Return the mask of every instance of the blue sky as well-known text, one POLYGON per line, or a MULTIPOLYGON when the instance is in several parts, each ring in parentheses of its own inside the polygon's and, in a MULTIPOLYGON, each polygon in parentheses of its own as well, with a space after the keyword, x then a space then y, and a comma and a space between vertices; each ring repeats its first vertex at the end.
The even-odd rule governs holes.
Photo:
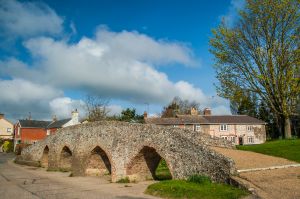
POLYGON ((82 113, 84 104, 82 100, 85 94, 93 94, 110 99, 111 114, 118 114, 123 108, 135 107, 140 114, 149 107, 150 114, 157 114, 175 96, 179 96, 184 99, 195 100, 199 102, 202 108, 210 106, 215 114, 230 114, 227 100, 216 97, 215 88, 213 84, 217 83, 213 67, 213 58, 209 51, 209 40, 213 28, 217 27, 223 16, 229 24, 236 18, 236 8, 241 7, 243 0, 222 1, 218 0, 202 1, 193 0, 185 1, 181 0, 149 1, 144 0, 86 1, 56 0, 42 1, 10 1, 0 0, 0 69, 0 106, 5 114, 13 120, 26 117, 30 111, 34 119, 49 119, 53 115, 63 118, 68 116, 71 110, 77 107, 82 113))

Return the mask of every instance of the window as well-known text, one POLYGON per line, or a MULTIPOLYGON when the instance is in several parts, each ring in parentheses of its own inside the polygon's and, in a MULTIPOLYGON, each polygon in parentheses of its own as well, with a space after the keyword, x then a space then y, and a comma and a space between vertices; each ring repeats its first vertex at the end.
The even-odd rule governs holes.
POLYGON ((12 128, 7 128, 7 132, 12 132, 12 128))
POLYGON ((177 128, 179 126, 177 125, 173 125, 173 127, 177 128))
POLYGON ((253 131, 253 126, 247 126, 247 131, 253 131))
POLYGON ((17 135, 20 135, 20 127, 18 127, 18 130, 17 135))
POLYGON ((230 141, 234 143, 236 142, 236 137, 234 136, 230 136, 230 141))
POLYGON ((51 135, 50 134, 50 130, 48 128, 47 130, 47 136, 51 135))
POLYGON ((221 124, 220 127, 220 131, 227 131, 228 129, 228 125, 226 124, 221 124))
POLYGON ((221 136, 221 138, 227 140, 228 139, 227 136, 221 136))
POLYGON ((194 127, 194 130, 198 132, 201 131, 201 127, 200 124, 196 124, 194 127))
POLYGON ((254 137, 252 136, 248 136, 248 143, 254 143, 254 137))

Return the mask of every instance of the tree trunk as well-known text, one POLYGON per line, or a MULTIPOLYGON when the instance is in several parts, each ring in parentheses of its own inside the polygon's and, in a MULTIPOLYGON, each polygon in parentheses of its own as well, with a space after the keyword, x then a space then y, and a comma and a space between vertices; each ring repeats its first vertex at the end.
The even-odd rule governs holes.
POLYGON ((287 118, 289 117, 285 118, 284 127, 284 132, 285 138, 291 138, 292 137, 291 134, 291 123, 289 118, 287 118))

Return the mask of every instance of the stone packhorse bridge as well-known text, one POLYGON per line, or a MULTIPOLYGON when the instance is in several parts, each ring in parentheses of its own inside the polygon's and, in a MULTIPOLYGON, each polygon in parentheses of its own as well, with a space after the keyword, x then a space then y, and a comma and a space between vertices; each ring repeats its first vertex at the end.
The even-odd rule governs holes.
POLYGON ((234 162, 222 155, 210 149, 208 146, 212 146, 233 147, 228 141, 220 139, 212 139, 208 135, 197 132, 176 128, 159 127, 155 125, 134 124, 119 122, 93 122, 60 129, 57 133, 23 150, 21 156, 17 158, 17 162, 38 162, 41 166, 48 167, 49 170, 71 170, 73 176, 94 175, 111 175, 112 183, 127 177, 132 181, 138 181, 147 180, 155 178, 155 171, 162 157, 165 160, 170 171, 173 179, 185 179, 191 175, 197 174, 210 176, 214 181, 223 182, 227 182, 231 174, 235 172, 234 162))

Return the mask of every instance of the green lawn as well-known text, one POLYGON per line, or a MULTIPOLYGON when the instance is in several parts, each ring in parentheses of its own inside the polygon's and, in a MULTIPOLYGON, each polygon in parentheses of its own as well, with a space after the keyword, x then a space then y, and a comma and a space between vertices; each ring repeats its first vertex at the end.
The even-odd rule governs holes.
POLYGON ((161 160, 155 172, 155 176, 156 180, 168 180, 172 179, 171 173, 170 172, 164 159, 161 159, 161 160))
POLYGON ((249 193, 244 190, 239 189, 228 185, 208 182, 200 183, 191 182, 183 180, 166 180, 150 185, 144 193, 164 198, 174 199, 177 198, 210 199, 236 199, 240 198, 249 194, 249 193))
POLYGON ((281 157, 294 161, 299 162, 300 164, 300 139, 291 139, 289 140, 285 140, 267 141, 266 143, 257 145, 241 146, 237 146, 238 149, 242 150, 251 151, 255 152, 274 156, 281 157))

